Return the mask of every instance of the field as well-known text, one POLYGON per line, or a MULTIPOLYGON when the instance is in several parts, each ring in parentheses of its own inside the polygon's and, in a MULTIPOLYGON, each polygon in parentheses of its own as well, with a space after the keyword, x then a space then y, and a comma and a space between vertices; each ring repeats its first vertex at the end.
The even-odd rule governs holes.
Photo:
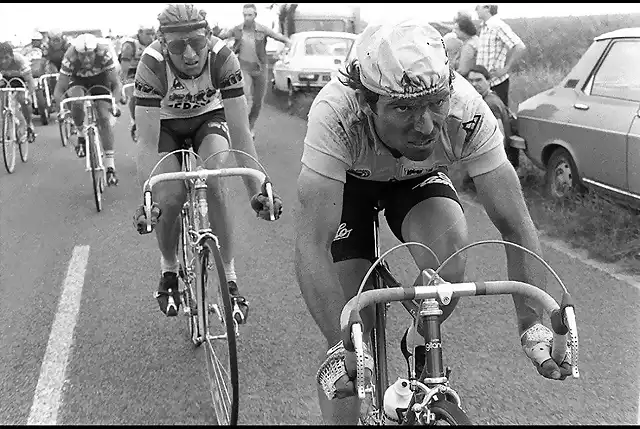
MULTIPOLYGON (((591 193, 562 202, 549 201, 542 193, 543 172, 534 167, 523 154, 521 160, 524 165, 522 184, 531 215, 538 228, 550 235, 564 240, 570 244, 587 250, 592 258, 608 262, 615 262, 622 266, 627 272, 640 275, 640 211, 622 207, 597 194, 591 193)), ((520 102, 557 84, 577 62, 596 36, 621 28, 640 27, 640 14, 602 15, 597 16, 514 19, 505 20, 519 36, 527 47, 527 52, 511 76, 510 89, 511 109, 516 110, 520 102)), ((269 91, 265 101, 306 120, 314 94, 301 94, 297 96, 291 108, 287 107, 285 96, 269 91)))

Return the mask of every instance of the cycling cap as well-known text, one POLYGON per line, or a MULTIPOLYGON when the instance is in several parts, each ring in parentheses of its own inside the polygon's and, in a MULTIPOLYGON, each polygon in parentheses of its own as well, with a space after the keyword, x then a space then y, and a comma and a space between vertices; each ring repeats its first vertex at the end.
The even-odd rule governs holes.
POLYGON ((206 12, 196 7, 192 4, 168 4, 158 16, 159 28, 159 32, 168 32, 175 31, 186 32, 202 28, 207 28, 208 24, 206 20, 206 12))
POLYGON ((368 89, 378 94, 398 98, 414 98, 439 92, 449 84, 450 69, 443 40, 439 32, 426 22, 412 18, 393 23, 377 23, 368 25, 356 40, 356 53, 359 64, 361 82, 368 89))
POLYGON ((43 40, 43 36, 40 32, 36 31, 35 30, 32 34, 31 40, 43 40))
POLYGON ((79 35, 73 42, 73 46, 78 53, 85 53, 96 50, 98 43, 97 37, 89 33, 79 35))
POLYGON ((62 39, 63 37, 62 31, 61 30, 56 28, 57 29, 52 29, 48 31, 49 40, 50 39, 58 38, 62 39))

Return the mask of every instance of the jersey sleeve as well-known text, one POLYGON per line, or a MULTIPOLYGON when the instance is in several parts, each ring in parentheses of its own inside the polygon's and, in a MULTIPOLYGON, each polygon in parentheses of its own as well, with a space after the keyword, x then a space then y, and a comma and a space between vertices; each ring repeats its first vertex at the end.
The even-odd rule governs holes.
POLYGON ((61 64, 60 73, 69 76, 73 75, 73 67, 72 65, 75 61, 75 52, 73 46, 69 46, 64 55, 61 64))
POLYGON ((213 75, 214 85, 220 90, 223 101, 225 99, 240 97, 244 95, 243 83, 243 76, 241 71, 239 62, 235 54, 231 51, 223 40, 216 38, 212 38, 213 47, 212 50, 215 54, 215 58, 213 62, 213 75))
POLYGON ((141 106, 156 107, 161 107, 161 101, 167 93, 167 80, 164 59, 161 53, 154 49, 150 46, 145 49, 137 66, 134 85, 134 95, 136 99, 136 104, 141 106))
POLYGON ((346 183, 346 173, 353 163, 352 155, 348 149, 348 135, 338 116, 331 106, 326 101, 319 101, 313 103, 308 116, 307 130, 304 141, 304 147, 301 162, 307 167, 324 176, 346 183))
POLYGON ((458 122, 458 130, 449 130, 454 132, 457 142, 464 142, 460 145, 454 146, 454 152, 468 172, 471 178, 494 170, 507 161, 504 145, 504 137, 499 129, 497 120, 488 105, 479 96, 470 98, 465 104, 463 111, 462 120, 458 122))

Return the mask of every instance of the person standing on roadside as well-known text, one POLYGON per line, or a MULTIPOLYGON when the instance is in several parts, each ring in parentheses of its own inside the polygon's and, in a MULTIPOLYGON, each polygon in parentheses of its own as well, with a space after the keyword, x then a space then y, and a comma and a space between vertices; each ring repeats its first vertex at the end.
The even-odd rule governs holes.
MULTIPOLYGON (((455 70, 457 69, 459 64, 460 58, 461 49, 464 41, 460 39, 457 34, 454 26, 451 31, 447 33, 443 36, 443 40, 445 44, 445 48, 452 68, 455 70)), ((455 27, 455 22, 462 17, 467 17, 471 20, 471 14, 468 12, 462 10, 458 11, 453 20, 455 27)))
POLYGON ((244 4, 243 9, 244 22, 225 32, 221 32, 218 37, 223 39, 233 37, 234 41, 233 50, 238 57, 243 75, 245 96, 249 107, 249 123, 252 137, 255 138, 254 127, 260 112, 266 91, 268 80, 268 60, 266 52, 267 36, 284 43, 288 46, 291 42, 288 38, 263 25, 256 22, 257 10, 255 4, 244 4))
POLYGON ((459 60, 456 66, 456 71, 461 75, 466 78, 468 73, 476 64, 478 45, 478 41, 477 30, 472 20, 467 16, 459 16, 454 23, 454 30, 457 36, 462 42, 459 55, 459 60))
POLYGON ((477 5, 476 10, 479 19, 483 21, 480 33, 476 64, 483 65, 489 72, 491 77, 490 84, 491 89, 496 93, 507 107, 509 106, 508 100, 509 86, 509 73, 515 65, 522 57, 526 49, 524 43, 502 19, 497 16, 498 10, 498 5, 477 5))

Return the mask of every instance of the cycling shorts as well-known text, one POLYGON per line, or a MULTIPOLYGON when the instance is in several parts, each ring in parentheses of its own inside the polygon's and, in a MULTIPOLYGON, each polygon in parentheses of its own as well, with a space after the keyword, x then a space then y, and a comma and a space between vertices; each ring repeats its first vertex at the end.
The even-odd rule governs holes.
POLYGON ((82 77, 72 76, 70 80, 69 87, 70 88, 73 86, 79 86, 83 87, 87 90, 91 90, 88 95, 111 95, 111 93, 104 88, 91 88, 97 85, 101 85, 110 88, 110 84, 107 79, 107 74, 108 73, 104 72, 97 75, 89 77, 82 77))
POLYGON ((448 176, 446 167, 441 167, 425 175, 410 179, 399 181, 389 181, 385 182, 366 180, 347 174, 344 188, 342 213, 339 227, 332 243, 331 250, 334 262, 338 262, 351 259, 366 259, 373 262, 375 253, 373 230, 373 222, 377 214, 376 208, 384 209, 384 215, 392 232, 401 242, 405 242, 401 230, 403 220, 412 208, 419 203, 433 197, 444 197, 454 200, 462 207, 456 191, 448 176))
MULTIPOLYGON (((202 142, 207 135, 219 135, 225 138, 229 143, 230 139, 228 132, 228 127, 223 109, 218 109, 190 118, 182 118, 162 119, 160 137, 158 147, 158 153, 170 152, 175 150, 192 146, 195 152, 197 153, 202 142)), ((178 152, 176 155, 181 160, 180 154, 178 152)))

